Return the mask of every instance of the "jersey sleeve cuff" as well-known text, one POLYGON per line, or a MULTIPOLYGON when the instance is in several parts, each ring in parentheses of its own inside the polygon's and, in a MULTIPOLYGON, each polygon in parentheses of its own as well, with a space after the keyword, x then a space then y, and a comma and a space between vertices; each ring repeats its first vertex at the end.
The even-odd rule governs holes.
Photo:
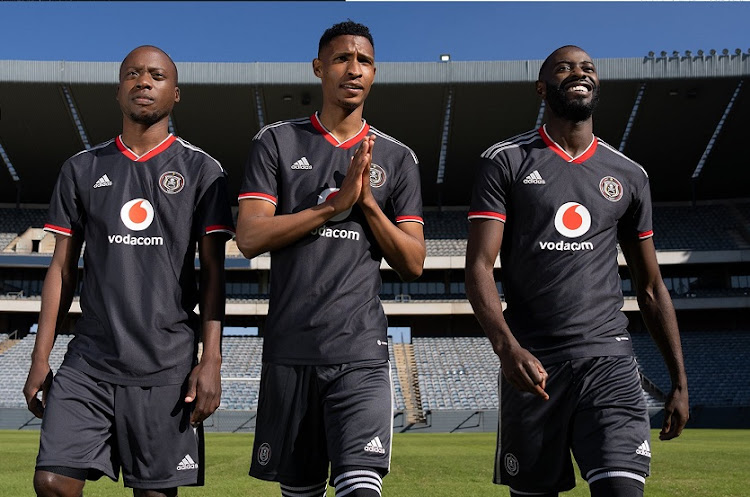
POLYGON ((396 220, 396 223, 409 222, 415 222, 424 225, 424 221, 422 217, 418 216, 408 215, 405 215, 401 216, 397 216, 395 220, 396 220))
POLYGON ((468 213, 468 220, 479 219, 490 219, 498 221, 505 222, 506 220, 506 215, 499 213, 487 211, 474 211, 468 213))
POLYGON ((271 203, 275 206, 277 205, 277 199, 275 196, 263 193, 257 192, 249 192, 245 193, 241 193, 238 197, 239 201, 246 199, 258 199, 267 201, 271 203))
POLYGON ((234 237, 235 233, 234 229, 230 226, 220 225, 212 225, 205 228, 204 236, 205 235, 216 233, 223 233, 227 234, 230 238, 234 237))
POLYGON ((67 236, 72 236, 73 232, 71 228, 66 228, 48 223, 44 225, 43 229, 46 231, 67 236))
POLYGON ((638 235, 639 240, 644 240, 653 237, 654 233, 653 234, 653 230, 647 230, 649 231, 639 232, 638 235))

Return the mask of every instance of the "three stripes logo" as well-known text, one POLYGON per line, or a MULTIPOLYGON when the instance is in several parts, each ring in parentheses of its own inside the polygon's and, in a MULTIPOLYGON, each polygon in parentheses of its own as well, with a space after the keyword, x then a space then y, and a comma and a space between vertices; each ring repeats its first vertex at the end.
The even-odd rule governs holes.
POLYGON ((113 184, 106 174, 103 175, 103 176, 99 178, 93 186, 94 189, 104 187, 112 186, 113 184))
POLYGON ((303 157, 292 164, 291 167, 292 170, 310 170, 314 167, 308 162, 307 158, 303 156, 303 157))
POLYGON ((377 436, 369 442, 363 449, 367 452, 372 452, 381 454, 385 454, 385 450, 378 436, 377 436))
POLYGON ((545 184, 546 182, 542 177, 538 171, 539 170, 534 170, 533 172, 526 177, 523 181, 524 184, 545 184))
POLYGON ((183 470, 198 469, 198 464, 193 460, 189 454, 187 454, 178 465, 176 469, 179 471, 183 470))
POLYGON ((650 447, 648 441, 644 441, 636 450, 636 454, 651 458, 651 454, 650 447))

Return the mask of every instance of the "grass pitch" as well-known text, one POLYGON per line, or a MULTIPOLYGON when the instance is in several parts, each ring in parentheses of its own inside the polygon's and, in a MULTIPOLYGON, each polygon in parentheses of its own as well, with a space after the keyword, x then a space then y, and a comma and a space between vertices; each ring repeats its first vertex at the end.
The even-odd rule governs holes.
MULTIPOLYGON (((490 433, 465 433, 461 434, 395 434, 391 474, 385 478, 383 496, 388 497, 503 497, 508 496, 507 488, 491 484, 494 457, 495 435, 490 433)), ((661 443, 656 432, 652 432, 652 475, 646 482, 646 496, 654 497, 746 497, 750 491, 750 430, 704 430, 694 429, 685 431, 679 439, 661 443)), ((207 466, 205 487, 180 489, 180 497, 260 497, 280 495, 277 484, 259 481, 247 476, 253 437, 248 434, 209 433, 206 437, 207 466)), ((38 444, 38 431, 0 431, 0 497, 34 497, 31 481, 38 444)), ((133 492, 106 478, 94 482, 88 482, 84 491, 85 497, 131 497, 133 492)), ((589 496, 587 486, 579 477, 576 489, 561 495, 567 497, 589 496)), ((329 489, 328 497, 333 497, 333 490, 329 489)))

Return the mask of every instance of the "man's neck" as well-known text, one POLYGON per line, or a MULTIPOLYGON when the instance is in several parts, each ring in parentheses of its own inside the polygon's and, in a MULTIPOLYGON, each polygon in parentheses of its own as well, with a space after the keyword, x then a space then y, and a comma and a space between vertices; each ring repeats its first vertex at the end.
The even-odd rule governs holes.
POLYGON ((124 144, 134 153, 139 156, 143 155, 151 150, 161 143, 169 136, 168 121, 165 119, 149 126, 133 122, 127 119, 123 119, 123 128, 121 138, 124 144))
POLYGON ((591 117, 585 121, 579 122, 574 122, 551 116, 545 127, 546 131, 551 138, 572 157, 577 157, 585 151, 590 146, 593 139, 593 121, 591 117))
POLYGON ((319 112, 318 117, 321 123, 339 142, 343 142, 356 135, 362 128, 362 107, 360 106, 352 111, 348 111, 337 106, 328 106, 324 105, 322 110, 319 112))

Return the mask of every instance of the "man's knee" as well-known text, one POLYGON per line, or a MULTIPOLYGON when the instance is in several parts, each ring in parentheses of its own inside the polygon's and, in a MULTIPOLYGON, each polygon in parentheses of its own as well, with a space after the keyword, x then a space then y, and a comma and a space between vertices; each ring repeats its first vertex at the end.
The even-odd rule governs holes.
POLYGON ((620 470, 612 469, 603 471, 589 477, 589 486, 592 497, 643 497, 644 493, 645 480, 645 476, 641 473, 629 470, 620 470))
POLYGON ((83 488, 85 481, 47 471, 36 470, 33 482, 35 491, 38 497, 81 497, 83 488))

